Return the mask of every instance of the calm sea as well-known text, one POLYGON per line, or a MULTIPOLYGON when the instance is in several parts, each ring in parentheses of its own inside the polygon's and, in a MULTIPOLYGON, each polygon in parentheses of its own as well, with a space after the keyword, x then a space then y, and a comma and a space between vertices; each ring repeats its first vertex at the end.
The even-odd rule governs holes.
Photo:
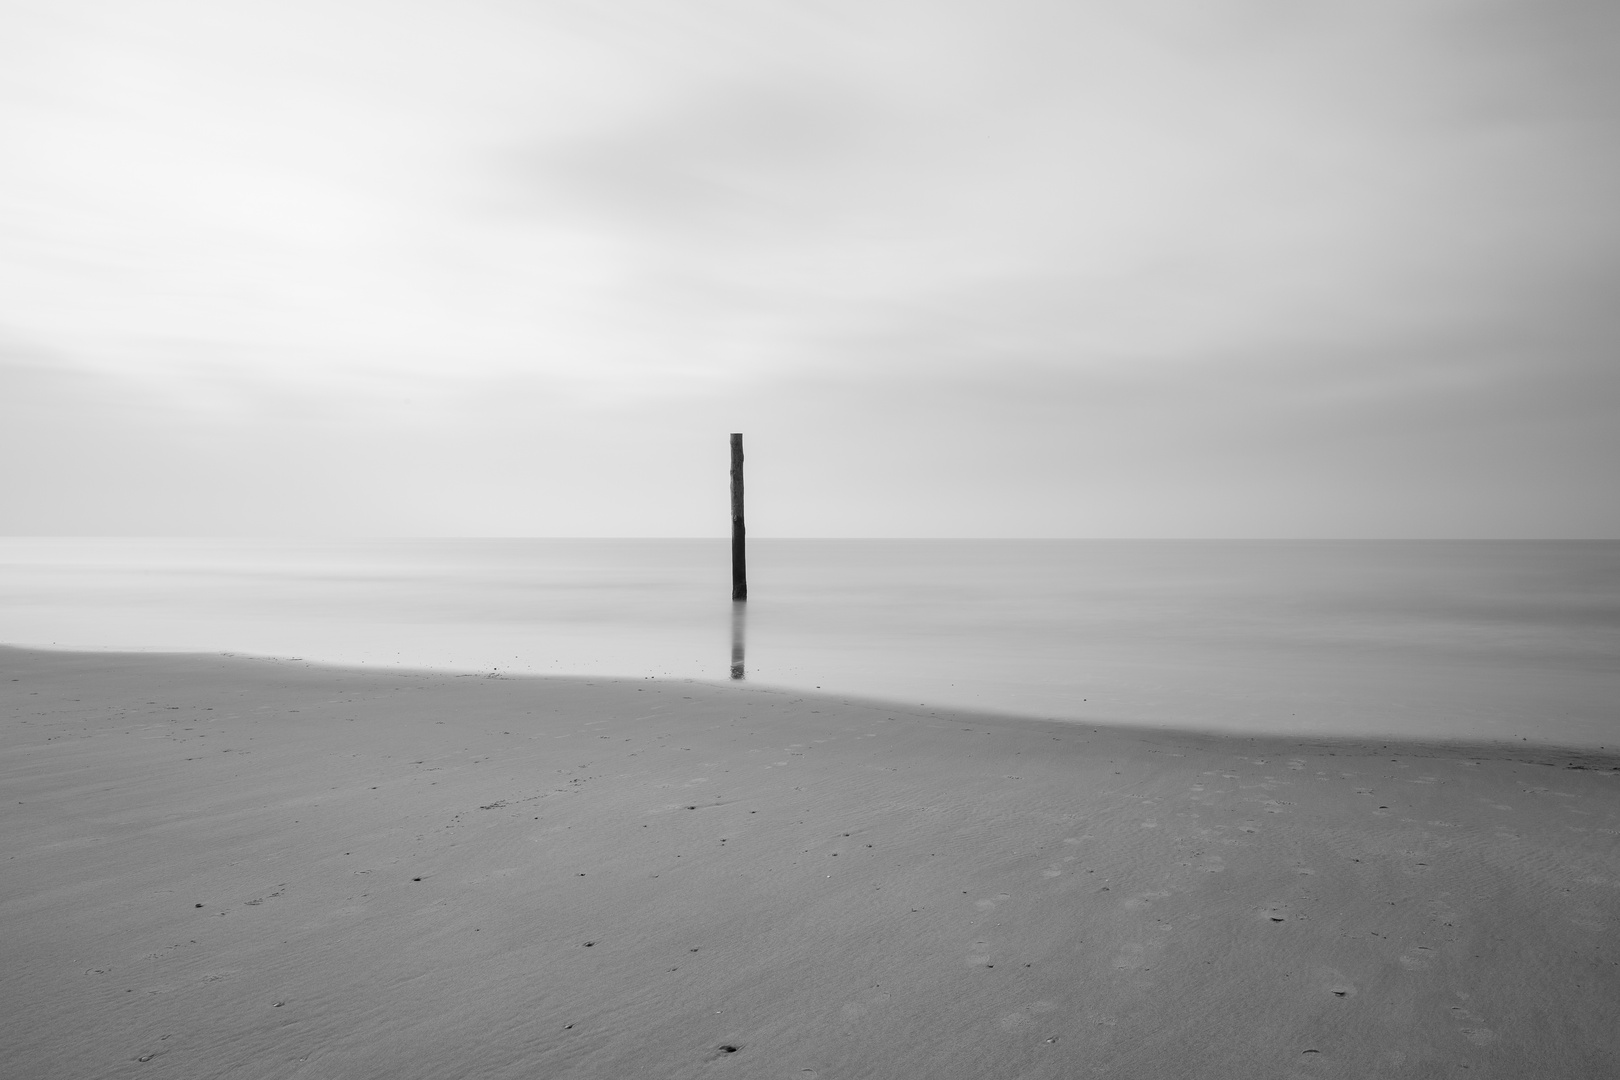
POLYGON ((1504 739, 1614 748, 1620 741, 1620 542, 1439 542, 751 540, 749 604, 730 603, 727 540, 443 540, 293 541, 0 538, 0 643, 250 653, 341 663, 529 673, 603 674, 729 680, 736 662, 749 683, 883 698, 907 705, 963 705, 1041 717, 1258 731, 1504 739))

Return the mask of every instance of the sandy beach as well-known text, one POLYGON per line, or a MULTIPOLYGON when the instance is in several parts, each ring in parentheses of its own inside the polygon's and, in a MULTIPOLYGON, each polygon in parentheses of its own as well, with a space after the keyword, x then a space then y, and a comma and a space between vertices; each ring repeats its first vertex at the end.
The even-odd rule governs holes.
POLYGON ((730 1077, 1606 1077, 1620 1071, 1620 756, 1548 748, 1245 738, 1019 719, 702 682, 504 677, 328 668, 286 659, 0 650, 1 933, 5 974, 0 1074, 15 1078, 730 1077))

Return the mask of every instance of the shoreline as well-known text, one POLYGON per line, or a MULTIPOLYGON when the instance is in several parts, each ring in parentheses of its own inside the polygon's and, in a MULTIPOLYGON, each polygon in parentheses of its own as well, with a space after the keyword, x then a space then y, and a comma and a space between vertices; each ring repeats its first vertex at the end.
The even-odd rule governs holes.
POLYGON ((299 665, 306 670, 342 674, 454 679, 489 679, 550 683, 695 685, 723 691, 755 692, 821 699, 831 703, 918 717, 944 717, 1013 724, 1050 724, 1100 733, 1152 736, 1195 742, 1253 743, 1262 747, 1314 749, 1329 753, 1373 752, 1394 747, 1414 757, 1463 756, 1597 771, 1620 770, 1620 745, 1505 738, 1494 739, 1386 734, 1337 734, 1314 731, 1285 732, 1218 726, 1184 726, 1147 720, 1043 716, 1004 709, 945 703, 913 703, 890 698, 757 681, 677 676, 643 676, 480 670, 337 662, 259 653, 115 647, 104 648, 0 643, 0 664, 9 656, 100 657, 180 661, 208 659, 234 662, 299 665))
POLYGON ((1620 1059, 1620 753, 1533 745, 1247 735, 1020 718, 728 683, 337 668, 304 661, 183 654, 69 652, 0 648, 0 774, 6 808, 0 926, 8 951, 6 1073, 36 1076, 139 1076, 165 1058, 171 1075, 296 1076, 735 1076, 1414 1075, 1468 1065, 1467 1076, 1601 1075, 1620 1059))

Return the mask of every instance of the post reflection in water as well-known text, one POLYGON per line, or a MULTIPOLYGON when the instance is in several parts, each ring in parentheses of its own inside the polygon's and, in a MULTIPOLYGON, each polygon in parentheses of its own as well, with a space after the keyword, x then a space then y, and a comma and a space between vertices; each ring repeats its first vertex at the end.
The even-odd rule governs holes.
POLYGON ((732 605, 731 628, 731 660, 730 677, 734 680, 740 680, 745 678, 744 662, 746 637, 746 602, 736 601, 732 605))

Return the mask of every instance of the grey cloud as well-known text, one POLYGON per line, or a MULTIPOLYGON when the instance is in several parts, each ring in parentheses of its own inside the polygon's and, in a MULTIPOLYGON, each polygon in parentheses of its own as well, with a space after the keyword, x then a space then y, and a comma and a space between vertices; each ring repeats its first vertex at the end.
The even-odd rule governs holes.
POLYGON ((511 155, 517 185, 533 194, 542 213, 554 209, 554 201, 631 226, 682 232, 722 228, 740 218, 774 218, 797 230, 811 227, 829 197, 824 185, 845 186, 839 176, 877 148, 879 128, 870 108, 845 86, 787 81, 745 82, 678 97, 658 114, 586 138, 546 143, 511 155))

